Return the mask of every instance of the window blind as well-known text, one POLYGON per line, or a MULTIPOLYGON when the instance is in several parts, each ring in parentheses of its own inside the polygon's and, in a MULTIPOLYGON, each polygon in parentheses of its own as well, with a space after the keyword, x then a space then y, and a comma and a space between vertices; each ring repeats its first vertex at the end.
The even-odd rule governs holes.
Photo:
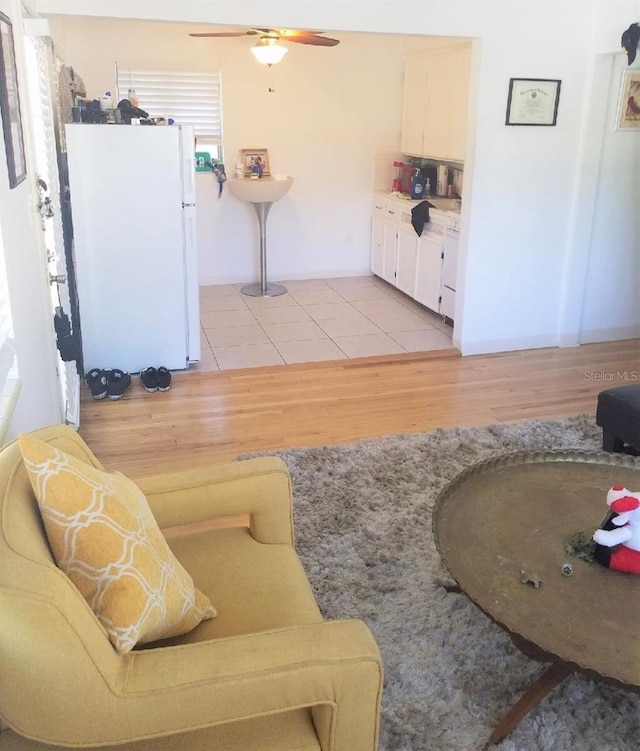
POLYGON ((149 113, 151 117, 172 117, 177 124, 193 126, 195 135, 200 140, 220 145, 222 141, 221 85, 220 72, 216 71, 175 69, 169 66, 161 69, 146 65, 117 61, 116 66, 117 101, 127 97, 129 88, 134 88, 139 101, 139 107, 149 113))

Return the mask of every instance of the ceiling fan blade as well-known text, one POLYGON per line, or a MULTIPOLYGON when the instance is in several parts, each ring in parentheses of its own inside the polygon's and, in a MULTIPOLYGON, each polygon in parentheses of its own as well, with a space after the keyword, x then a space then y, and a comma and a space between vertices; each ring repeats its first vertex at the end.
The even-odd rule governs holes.
POLYGON ((332 47, 340 44, 339 40, 323 36, 319 36, 314 33, 305 33, 299 32, 291 35, 281 37, 288 42, 299 43, 308 45, 332 47))
POLYGON ((339 40, 323 36, 324 32, 306 31, 301 31, 286 29, 263 29, 251 28, 244 31, 232 32, 210 32, 190 33, 189 35, 193 37, 227 37, 258 36, 265 37, 309 45, 331 47, 339 44, 339 40))
POLYGON ((248 30, 241 32, 212 32, 194 33, 190 33, 189 36, 194 37, 239 37, 249 35, 254 35, 263 33, 255 30, 248 30))

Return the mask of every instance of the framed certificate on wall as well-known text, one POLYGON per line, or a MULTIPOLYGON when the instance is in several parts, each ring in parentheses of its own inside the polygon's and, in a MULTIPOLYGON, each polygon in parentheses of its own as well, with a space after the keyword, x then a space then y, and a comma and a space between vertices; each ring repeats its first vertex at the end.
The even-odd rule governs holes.
POLYGON ((510 78, 506 117, 505 125, 556 126, 561 80, 549 79, 510 78))

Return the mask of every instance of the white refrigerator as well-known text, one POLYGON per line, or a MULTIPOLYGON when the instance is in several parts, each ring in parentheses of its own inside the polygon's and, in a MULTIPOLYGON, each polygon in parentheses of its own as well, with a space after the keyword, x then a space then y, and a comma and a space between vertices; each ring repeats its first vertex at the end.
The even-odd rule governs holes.
POLYGON ((191 127, 100 124, 69 124, 65 126, 74 242, 75 268, 78 294, 84 370, 116 368, 131 372, 162 365, 172 370, 187 368, 190 362, 200 360, 200 335, 196 232, 194 136, 191 127))

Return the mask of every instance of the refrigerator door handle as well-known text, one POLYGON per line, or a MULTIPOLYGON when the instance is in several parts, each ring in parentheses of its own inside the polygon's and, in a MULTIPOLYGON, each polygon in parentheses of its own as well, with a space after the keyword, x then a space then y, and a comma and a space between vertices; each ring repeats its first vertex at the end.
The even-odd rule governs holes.
POLYGON ((184 208, 183 215, 183 230, 184 252, 186 311, 187 335, 187 362, 195 362, 201 360, 200 331, 199 291, 199 284, 197 264, 197 235, 195 205, 184 208))

